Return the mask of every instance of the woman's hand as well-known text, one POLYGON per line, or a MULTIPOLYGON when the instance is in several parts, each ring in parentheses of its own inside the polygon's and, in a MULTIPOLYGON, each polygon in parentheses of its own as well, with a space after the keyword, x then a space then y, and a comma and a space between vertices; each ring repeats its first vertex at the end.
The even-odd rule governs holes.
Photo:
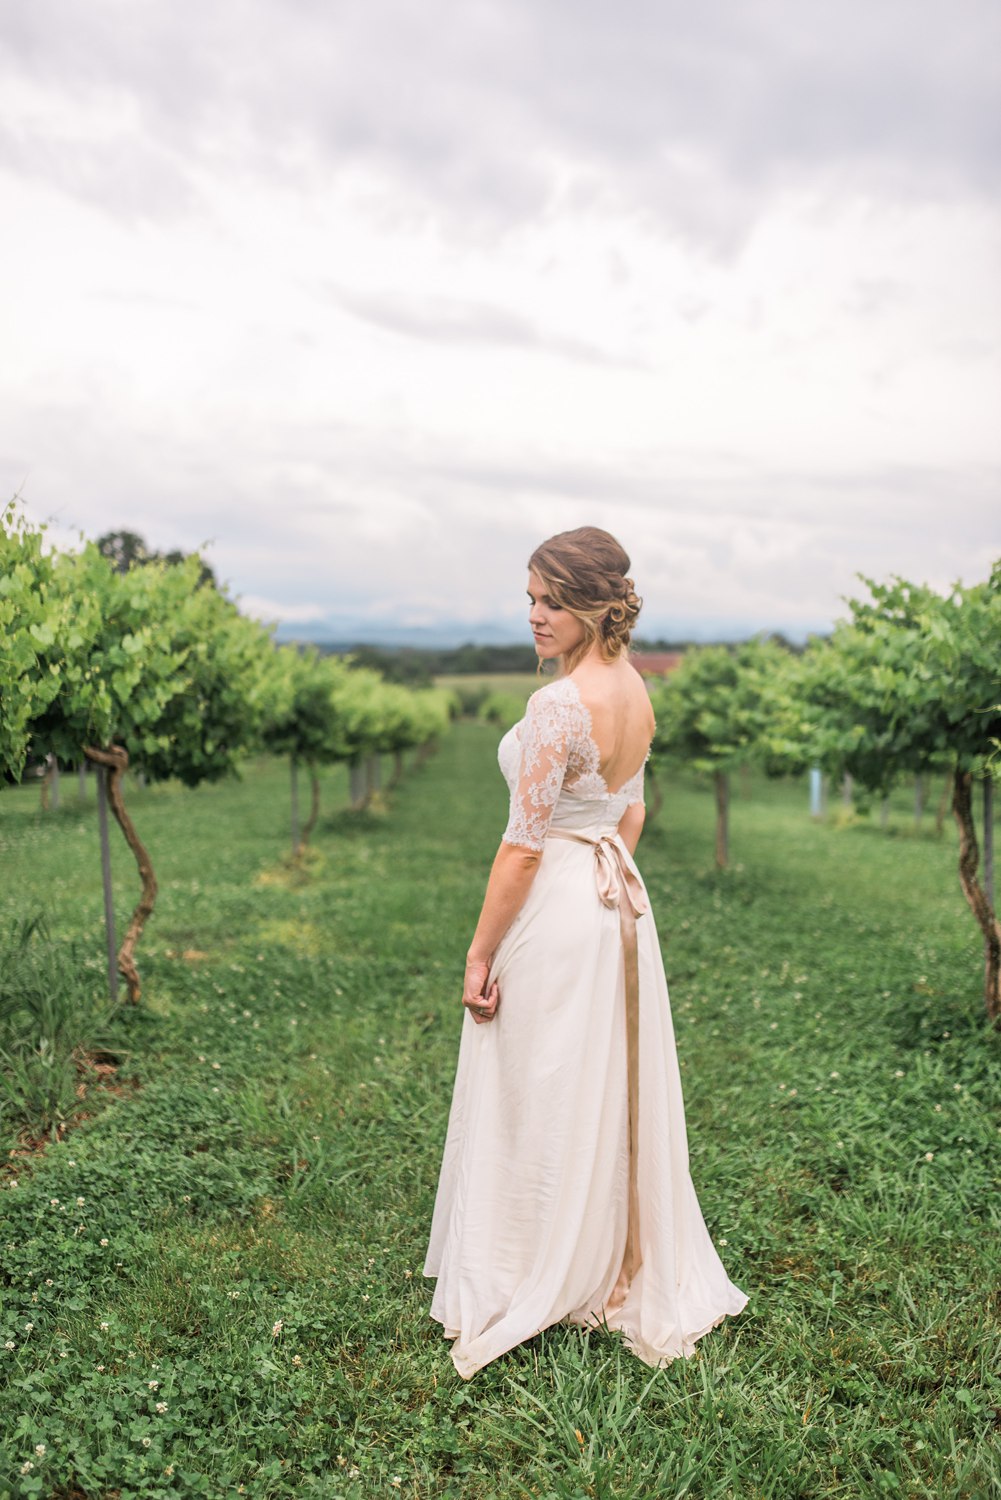
POLYGON ((499 989, 495 980, 487 994, 485 990, 490 964, 490 960, 470 960, 466 963, 462 1004, 468 1008, 476 1024, 482 1024, 493 1019, 499 1000, 499 989))

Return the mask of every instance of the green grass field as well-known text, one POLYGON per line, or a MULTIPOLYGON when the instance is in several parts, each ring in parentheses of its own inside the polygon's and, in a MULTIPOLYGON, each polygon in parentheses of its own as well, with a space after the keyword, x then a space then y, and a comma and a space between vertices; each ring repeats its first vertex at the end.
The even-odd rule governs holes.
MULTIPOLYGON (((638 849, 664 947, 685 1086, 693 1179, 730 1275, 751 1297, 745 1313, 705 1336, 695 1357, 653 1372, 622 1349, 615 1336, 558 1326, 464 1383, 455 1375, 420 1276, 456 1058, 462 961, 507 805, 491 726, 463 722, 376 812, 349 814, 343 773, 329 773, 314 856, 297 869, 287 864, 287 769, 254 762, 242 780, 192 792, 173 786, 131 791, 134 818, 156 861, 161 898, 138 955, 146 990, 141 1006, 103 1016, 100 886, 94 804, 79 809, 68 781, 60 813, 40 815, 35 788, 0 793, 0 930, 44 908, 52 935, 40 958, 80 987, 73 1008, 50 995, 65 1036, 89 1028, 120 1061, 109 1088, 74 1075, 82 1119, 41 1152, 21 1153, 13 1103, 0 1118, 9 1157, 0 1179, 1 1497, 420 1497, 632 1500, 636 1497, 990 1497, 1001 1488, 998 1187, 1001 1039, 983 1024, 980 941, 957 887, 954 834, 913 833, 903 792, 884 833, 875 821, 811 823, 803 784, 734 788, 731 872, 712 870, 712 792, 686 777, 664 782, 664 808, 638 849)), ((115 848, 118 906, 124 922, 136 885, 126 851, 115 848)))

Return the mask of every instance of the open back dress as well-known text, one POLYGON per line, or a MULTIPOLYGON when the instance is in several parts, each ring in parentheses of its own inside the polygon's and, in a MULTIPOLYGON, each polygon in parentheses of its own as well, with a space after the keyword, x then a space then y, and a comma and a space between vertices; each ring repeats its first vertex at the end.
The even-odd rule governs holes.
POLYGON ((652 1366, 692 1353, 696 1339, 747 1304, 747 1296, 729 1280, 704 1222, 690 1173, 682 1090, 666 980, 655 924, 641 877, 616 828, 628 806, 643 800, 643 767, 614 792, 606 786, 587 708, 571 676, 549 682, 530 697, 525 717, 501 739, 498 759, 512 796, 504 842, 543 852, 530 892, 496 951, 488 983, 498 981, 500 1000, 494 1020, 480 1026, 466 1013, 424 1275, 437 1278, 430 1312, 452 1342, 454 1367, 464 1377, 561 1319, 620 1330, 629 1348, 652 1366))

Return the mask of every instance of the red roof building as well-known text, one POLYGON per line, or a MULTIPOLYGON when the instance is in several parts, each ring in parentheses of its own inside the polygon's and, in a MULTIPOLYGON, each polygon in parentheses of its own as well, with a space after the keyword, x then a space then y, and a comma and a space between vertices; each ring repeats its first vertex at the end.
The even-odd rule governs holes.
POLYGON ((644 678, 665 676, 675 669, 682 661, 684 652, 659 652, 631 651, 629 660, 644 678))

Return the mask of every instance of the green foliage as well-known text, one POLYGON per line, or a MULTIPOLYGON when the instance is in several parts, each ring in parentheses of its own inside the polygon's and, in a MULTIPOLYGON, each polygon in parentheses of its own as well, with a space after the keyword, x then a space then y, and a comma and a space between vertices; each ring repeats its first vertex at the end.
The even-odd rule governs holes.
POLYGON ((258 623, 242 615, 224 592, 200 581, 200 560, 194 556, 163 568, 162 583, 170 602, 161 628, 180 666, 173 680, 174 691, 158 715, 136 716, 133 737, 119 739, 151 780, 161 780, 174 775, 190 786, 217 778, 234 770, 242 753, 259 745, 281 687, 271 635, 258 623))
POLYGON ((120 572, 93 542, 76 552, 43 556, 40 533, 29 529, 10 509, 3 534, 0 624, 5 625, 0 704, 0 759, 12 773, 19 774, 27 747, 37 754, 54 753, 63 765, 79 763, 84 745, 121 745, 151 780, 177 776, 191 786, 231 771, 239 754, 258 739, 277 689, 270 636, 260 625, 243 617, 224 593, 202 582, 202 562, 194 556, 173 564, 148 560, 120 572))
POLYGON ((678 667, 650 690, 658 726, 652 748, 655 759, 686 762, 704 773, 726 772, 755 761, 776 775, 800 768, 804 754, 794 707, 795 657, 773 639, 755 639, 732 648, 724 646, 697 647, 687 651, 678 667))
POLYGON ((953 765, 978 773, 987 767, 994 739, 1001 735, 1001 709, 997 706, 1001 679, 1001 561, 986 582, 966 588, 957 585, 947 596, 896 577, 887 585, 865 580, 871 599, 849 601, 852 619, 839 623, 830 638, 812 643, 803 660, 802 686, 808 732, 816 758, 837 774, 847 770, 863 788, 883 794, 901 774, 936 770, 953 765))
POLYGON ((347 660, 352 667, 364 667, 376 671, 385 681, 402 684, 411 687, 427 687, 432 685, 432 672, 425 653, 411 648, 401 648, 395 651, 371 645, 359 645, 352 648, 347 660))
POLYGON ((326 763, 343 757, 345 742, 343 727, 336 706, 336 693, 346 674, 346 667, 335 657, 321 658, 314 648, 301 649, 285 645, 277 650, 278 675, 283 691, 273 705, 272 717, 264 729, 264 744, 274 752, 296 756, 308 762, 326 763))
POLYGON ((131 568, 153 562, 172 564, 183 562, 188 556, 197 556, 199 567, 199 584, 209 583, 215 588, 217 584, 214 569, 197 554, 185 554, 177 549, 163 553, 150 549, 141 535, 129 530, 119 530, 106 533, 97 538, 95 545, 118 573, 128 573, 131 568))
POLYGON ((517 694, 501 691, 487 693, 480 703, 477 716, 482 721, 506 729, 518 721, 525 713, 525 703, 517 694))
POLYGON ((59 674, 48 670, 42 655, 53 646, 58 626, 47 597, 53 567, 50 556, 43 552, 44 530, 31 528, 11 503, 0 516, 0 768, 19 779, 30 743, 32 722, 47 709, 59 690, 59 674))

